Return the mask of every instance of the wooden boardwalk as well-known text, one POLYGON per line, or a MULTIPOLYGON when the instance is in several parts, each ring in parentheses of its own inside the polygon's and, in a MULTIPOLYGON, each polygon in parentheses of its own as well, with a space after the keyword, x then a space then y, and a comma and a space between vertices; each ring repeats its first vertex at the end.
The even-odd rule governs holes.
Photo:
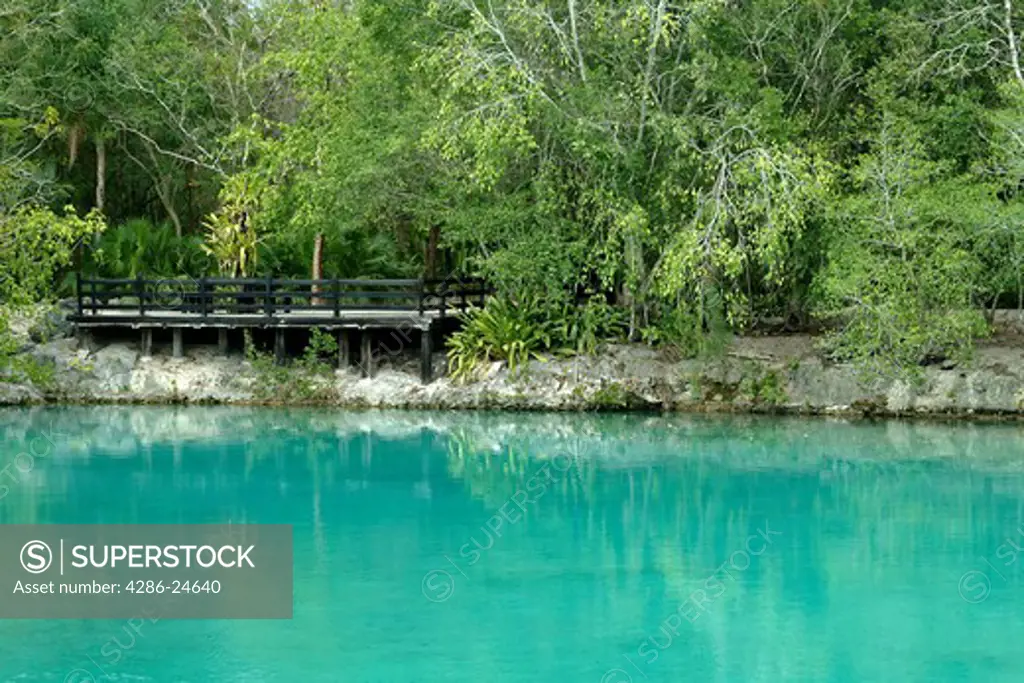
POLYGON ((101 310, 70 315, 69 320, 84 328, 96 327, 167 328, 181 327, 197 329, 208 328, 309 328, 313 327, 325 329, 392 329, 403 326, 418 329, 429 329, 442 317, 440 311, 430 310, 422 312, 412 309, 405 311, 386 311, 363 309, 341 311, 337 316, 328 311, 278 311, 271 315, 234 313, 222 310, 211 310, 206 315, 190 312, 157 309, 134 314, 121 311, 101 310))
POLYGON ((340 352, 338 365, 347 366, 352 331, 359 331, 361 343, 361 367, 372 376, 374 362, 370 331, 393 330, 407 338, 410 331, 419 331, 423 381, 431 381, 432 338, 436 327, 454 314, 483 304, 490 289, 479 278, 365 280, 339 279, 301 280, 271 278, 123 279, 85 278, 77 275, 77 308, 68 318, 80 329, 89 330, 128 328, 142 331, 142 354, 151 355, 154 329, 171 329, 174 356, 184 356, 184 329, 217 329, 221 351, 227 353, 227 332, 233 329, 274 329, 277 362, 285 362, 285 335, 287 330, 315 328, 337 332, 340 352))

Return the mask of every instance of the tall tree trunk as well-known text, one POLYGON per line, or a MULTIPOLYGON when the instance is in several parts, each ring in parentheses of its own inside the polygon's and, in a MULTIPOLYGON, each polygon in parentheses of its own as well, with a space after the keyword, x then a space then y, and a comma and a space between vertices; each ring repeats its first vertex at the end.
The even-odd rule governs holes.
POLYGON ((194 189, 195 185, 194 176, 194 164, 187 164, 185 168, 187 195, 187 207, 186 220, 193 230, 198 222, 196 216, 194 197, 194 189))
POLYGON ((181 220, 174 207, 172 199, 170 195, 170 177, 162 177, 155 185, 158 196, 174 226, 176 235, 179 238, 183 236, 183 229, 181 220))
POLYGON ((427 278, 436 278, 437 274, 437 254, 440 235, 440 225, 432 225, 429 232, 427 250, 425 258, 425 269, 427 278))
POLYGON ((568 0, 568 5, 573 44, 577 61, 577 64, 581 80, 584 84, 587 82, 585 66, 579 43, 575 4, 575 0, 568 0))
POLYGON ((400 216, 397 221, 395 228, 396 240, 399 251, 403 255, 408 254, 410 243, 410 221, 404 216, 400 216))
POLYGON ((95 137, 96 157, 96 175, 95 198, 95 208, 103 213, 105 207, 106 185, 105 181, 106 177, 107 161, 105 141, 99 134, 95 137))
MULTIPOLYGON (((318 233, 315 238, 312 265, 312 274, 311 279, 316 280, 322 279, 323 267, 323 233, 318 233)), ((321 291, 319 285, 313 285, 312 292, 314 294, 313 301, 313 305, 321 305, 325 302, 322 298, 314 296, 321 291)))
POLYGON ((650 91, 654 78, 658 43, 661 33, 666 5, 666 0, 661 0, 651 18, 650 39, 646 67, 644 71, 641 98, 640 117, 635 147, 639 148, 642 142, 647 119, 650 91))
POLYGON ((1012 23, 1013 8, 1011 0, 1004 0, 1005 20, 1005 30, 1011 62, 1014 74, 1019 84, 1024 85, 1024 75, 1021 68, 1016 35, 1012 23))
POLYGON ((150 175, 159 198, 175 228, 176 236, 181 238, 183 234, 182 223, 174 206, 171 194, 171 174, 160 175, 160 166, 152 145, 146 144, 145 147, 152 163, 152 172, 139 162, 139 165, 150 175))
POLYGON ((83 123, 76 122, 71 124, 68 130, 68 163, 67 168, 71 169, 74 165, 78 157, 79 146, 85 131, 83 123))

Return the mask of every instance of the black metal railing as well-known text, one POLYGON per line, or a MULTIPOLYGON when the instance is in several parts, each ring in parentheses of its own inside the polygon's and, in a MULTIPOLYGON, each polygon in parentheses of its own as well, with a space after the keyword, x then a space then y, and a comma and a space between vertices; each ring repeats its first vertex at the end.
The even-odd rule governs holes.
POLYGON ((217 278, 85 278, 79 272, 76 276, 77 312, 79 318, 102 315, 144 316, 157 313, 175 313, 203 318, 224 315, 259 315, 270 317, 282 314, 306 312, 339 317, 346 311, 413 312, 420 314, 436 312, 442 317, 483 304, 491 290, 481 278, 453 277, 442 279, 343 279, 217 278))

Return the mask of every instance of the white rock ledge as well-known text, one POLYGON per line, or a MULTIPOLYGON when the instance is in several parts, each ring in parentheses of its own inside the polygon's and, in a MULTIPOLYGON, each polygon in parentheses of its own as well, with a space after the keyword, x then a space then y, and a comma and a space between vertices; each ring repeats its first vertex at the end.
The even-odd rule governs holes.
POLYGON ((443 375, 444 355, 438 354, 433 364, 440 378, 427 385, 420 384, 417 363, 413 358, 385 361, 373 379, 362 378, 354 370, 307 376, 291 368, 287 373, 261 373, 239 355, 219 358, 212 347, 189 348, 184 359, 174 359, 159 350, 151 357, 140 357, 137 344, 122 342, 86 347, 69 337, 30 347, 25 352, 55 367, 55 379, 47 386, 0 383, 0 404, 65 403, 181 403, 322 405, 370 408, 545 410, 650 410, 706 412, 769 412, 814 414, 1003 416, 1024 418, 1024 348, 1005 344, 981 346, 969 367, 926 367, 919 385, 893 378, 863 378, 853 367, 825 362, 807 337, 738 338, 725 356, 706 360, 674 360, 643 345, 610 345, 593 356, 534 362, 519 377, 512 377, 502 363, 493 365, 479 382, 459 386, 443 375))

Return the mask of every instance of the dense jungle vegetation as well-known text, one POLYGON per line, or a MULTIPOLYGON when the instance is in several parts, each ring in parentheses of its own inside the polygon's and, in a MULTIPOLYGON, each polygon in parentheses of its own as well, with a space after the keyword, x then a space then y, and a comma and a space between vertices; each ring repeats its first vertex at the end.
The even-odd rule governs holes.
POLYGON ((1024 11, 1015 0, 265 0, 1 0, 0 5, 0 296, 9 306, 68 294, 74 269, 115 277, 225 273, 309 276, 315 243, 322 238, 324 277, 483 275, 500 293, 453 341, 456 362, 467 374, 481 357, 521 359, 550 350, 590 352, 604 339, 630 339, 701 354, 727 333, 761 329, 820 330, 826 353, 879 370, 901 370, 970 353, 972 341, 987 333, 995 307, 1019 307, 1024 299, 1024 80, 1020 54, 1024 11))

